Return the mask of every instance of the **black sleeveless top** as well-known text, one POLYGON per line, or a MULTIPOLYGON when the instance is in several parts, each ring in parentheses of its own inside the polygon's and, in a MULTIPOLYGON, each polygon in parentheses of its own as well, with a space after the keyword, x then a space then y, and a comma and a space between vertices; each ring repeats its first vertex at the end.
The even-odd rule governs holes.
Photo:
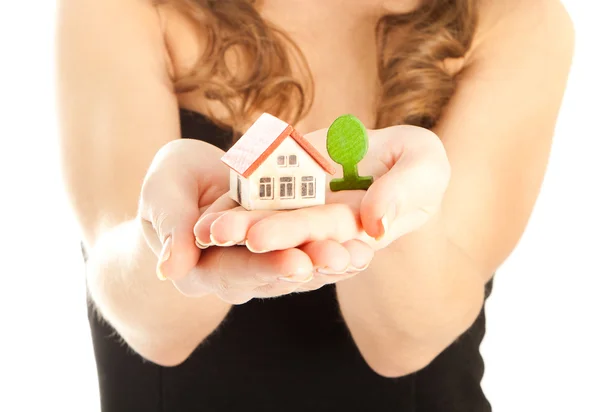
MULTIPOLYGON (((358 351, 341 316, 336 299, 335 286, 329 285, 316 291, 263 300, 254 300, 233 308, 218 329, 181 365, 169 368, 159 366, 144 360, 120 342, 114 330, 95 314, 90 303, 88 309, 98 373, 102 408, 103 412, 275 412, 490 412, 491 408, 480 387, 484 364, 478 350, 485 331, 485 318, 483 310, 471 328, 424 369, 406 377, 392 379, 379 376, 367 366, 358 351)), ((200 139, 226 150, 231 143, 231 133, 218 128, 198 113, 181 110, 182 137, 200 139)), ((491 291, 491 282, 486 288, 486 298, 491 291)))

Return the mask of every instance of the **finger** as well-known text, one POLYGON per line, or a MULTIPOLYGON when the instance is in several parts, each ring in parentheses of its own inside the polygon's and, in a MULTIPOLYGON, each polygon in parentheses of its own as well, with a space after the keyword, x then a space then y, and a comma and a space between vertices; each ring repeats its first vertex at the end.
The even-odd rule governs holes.
POLYGON ((342 244, 348 252, 350 257, 350 262, 349 266, 348 271, 353 272, 361 272, 367 268, 374 257, 375 252, 371 246, 364 242, 359 240, 351 240, 342 244))
MULTIPOLYGON (((351 278, 355 276, 367 268, 374 255, 374 250, 366 243, 359 240, 352 240, 342 244, 336 243, 337 247, 344 247, 348 256, 348 263, 344 270, 333 269, 331 265, 322 265, 316 267, 314 279, 306 284, 301 285, 294 291, 299 292, 304 292, 318 289, 325 285, 339 282, 351 278)), ((313 242, 301 248, 313 259, 313 263, 318 262, 322 259, 319 255, 325 251, 321 246, 322 242, 313 242), (313 248, 317 249, 316 253, 312 252, 313 248)), ((328 256, 323 256, 326 261, 328 256)), ((326 250, 330 253, 334 250, 326 250)))
POLYGON ((239 207, 220 215, 211 222, 210 229, 210 237, 212 242, 218 246, 229 246, 245 242, 248 229, 261 220, 278 212, 276 211, 265 210, 247 211, 243 208, 239 207))
MULTIPOLYGON (((317 273, 312 281, 304 285, 299 286, 294 292, 301 293, 306 292, 315 291, 325 286, 329 284, 320 280, 320 277, 322 277, 325 275, 320 275, 317 273)), ((331 282, 334 283, 336 282, 331 282)))
POLYGON ((351 258, 348 250, 341 244, 332 240, 319 241, 311 242, 299 248, 307 254, 313 263, 314 268, 321 273, 326 274, 336 274, 346 272, 351 262, 351 258))
POLYGON ((158 257, 156 270, 158 278, 162 280, 171 279, 176 279, 186 275, 194 267, 200 256, 200 251, 195 245, 194 238, 191 231, 196 220, 199 214, 191 211, 187 213, 180 212, 175 215, 167 212, 161 212, 150 222, 142 219, 142 224, 143 232, 148 244, 158 257))
MULTIPOLYGON (((321 265, 316 267, 316 273, 314 278, 309 284, 301 286, 297 291, 304 291, 314 289, 316 286, 325 284, 336 283, 354 276, 367 268, 374 255, 374 250, 367 244, 359 240, 352 240, 341 244, 333 242, 339 247, 344 249, 348 258, 346 262, 346 266, 341 270, 330 264, 321 265)), ((321 242, 313 242, 302 249, 313 259, 313 263, 320 258, 319 254, 332 253, 334 249, 327 250, 321 247, 321 242), (311 250, 313 247, 318 250, 314 255, 311 250)), ((332 257, 327 255, 322 258, 326 261, 330 261, 332 257)), ((342 255, 338 250, 338 256, 342 255)))
POLYGON ((255 288, 252 292, 253 297, 264 298, 269 298, 281 296, 293 293, 297 291, 301 287, 307 283, 292 283, 280 282, 278 283, 269 283, 255 288))
POLYGON ((388 142, 384 151, 385 163, 391 164, 389 171, 376 180, 367 191, 360 206, 361 223, 366 233, 372 237, 379 240, 389 233, 393 235, 403 234, 415 229, 426 221, 426 219, 403 219, 407 216, 426 216, 434 213, 439 206, 449 180, 449 166, 442 143, 436 135, 425 129, 409 126, 398 126, 398 136, 388 142))
MULTIPOLYGON (((211 246, 215 246, 215 245, 211 236, 211 227, 214 221, 218 219, 221 216, 227 213, 227 211, 220 211, 222 212, 207 213, 202 216, 195 225, 193 230, 197 247, 200 249, 205 249, 211 246)), ((222 246, 230 246, 224 244, 222 246)))
POLYGON ((308 282, 313 276, 312 272, 313 266, 309 257, 299 249, 291 249, 263 254, 255 254, 243 247, 231 247, 229 248, 210 248, 203 251, 202 259, 186 278, 182 279, 175 283, 176 287, 183 293, 190 296, 202 296, 208 292, 223 295, 232 291, 245 290, 249 291, 269 283, 282 283, 300 284, 308 282))
POLYGON ((198 248, 204 249, 214 244, 210 238, 210 228, 213 222, 220 216, 224 214, 224 213, 237 207, 238 205, 234 200, 230 198, 228 193, 226 193, 221 196, 210 206, 206 210, 200 217, 193 227, 193 231, 198 248))
POLYGON ((219 196, 204 212, 202 216, 207 214, 214 213, 231 210, 239 207, 239 204, 230 197, 229 192, 227 192, 219 196))
POLYGON ((301 250, 294 248, 262 254, 251 253, 246 247, 225 248, 232 253, 221 259, 218 273, 226 277, 231 284, 240 285, 260 285, 282 281, 290 283, 305 283, 311 279, 313 266, 309 256, 301 250))
POLYGON ((351 271, 338 274, 323 274, 316 271, 312 281, 305 284, 300 285, 294 292, 300 292, 313 291, 319 289, 324 286, 337 283, 354 277, 361 272, 351 271))
MULTIPOLYGON (((159 279, 176 279, 184 276, 194 267, 200 256, 200 251, 195 245, 192 229, 199 216, 199 211, 197 205, 197 191, 190 186, 186 189, 183 183, 178 193, 165 194, 163 190, 146 187, 142 190, 142 203, 144 210, 140 213, 143 233, 147 243, 154 252, 158 258, 156 270, 159 279)), ((168 184, 175 185, 171 180, 168 184)))
POLYGON ((341 242, 357 237, 362 231, 359 220, 359 200, 352 203, 338 204, 330 204, 274 214, 261 220, 248 229, 247 238, 247 246, 258 253, 264 253, 265 251, 280 250, 299 246, 308 242, 330 239, 341 242))
POLYGON ((192 273, 190 275, 178 280, 172 282, 179 292, 185 296, 194 298, 201 297, 208 295, 213 295, 225 302, 234 305, 238 305, 246 303, 255 297, 253 290, 247 288, 243 289, 235 289, 230 287, 215 291, 208 289, 202 278, 192 273))

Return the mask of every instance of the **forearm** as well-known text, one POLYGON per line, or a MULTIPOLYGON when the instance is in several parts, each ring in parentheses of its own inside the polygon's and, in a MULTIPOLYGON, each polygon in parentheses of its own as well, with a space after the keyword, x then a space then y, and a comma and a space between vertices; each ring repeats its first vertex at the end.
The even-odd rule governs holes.
POLYGON ((338 284, 337 291, 342 313, 356 343, 367 362, 379 373, 389 376, 400 376, 414 372, 424 367, 466 330, 470 327, 480 312, 483 302, 485 284, 489 276, 480 269, 457 247, 451 242, 445 232, 443 221, 438 217, 419 230, 398 240, 387 248, 378 252, 370 267, 363 274, 338 284))
POLYGON ((210 334, 221 322, 231 306, 212 295, 196 298, 187 297, 178 292, 170 281, 160 282, 155 275, 157 257, 147 245, 138 222, 131 220, 123 223, 109 231, 100 237, 91 251, 87 266, 88 289, 92 299, 103 318, 110 323, 126 342, 142 356, 156 363, 166 365, 174 365, 184 361, 200 342, 210 334))

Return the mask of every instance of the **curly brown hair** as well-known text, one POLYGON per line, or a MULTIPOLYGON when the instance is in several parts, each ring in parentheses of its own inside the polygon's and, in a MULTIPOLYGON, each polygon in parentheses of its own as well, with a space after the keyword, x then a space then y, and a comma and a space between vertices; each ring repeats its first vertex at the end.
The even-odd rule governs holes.
MULTIPOLYGON (((263 19, 258 10, 260 0, 158 0, 173 5, 190 17, 207 36, 207 46, 193 70, 174 82, 177 93, 200 93, 209 101, 215 101, 225 108, 226 115, 217 116, 213 113, 207 114, 215 123, 234 127, 244 124, 257 112, 269 112, 293 124, 305 116, 312 103, 313 83, 309 68, 300 50, 284 32, 263 19), (241 70, 231 70, 240 61, 252 63, 241 70), (300 67, 302 75, 294 77, 292 67, 300 67)), ((432 128, 440 117, 443 109, 455 91, 457 74, 444 69, 443 61, 464 57, 471 45, 477 25, 477 0, 429 0, 412 13, 382 16, 377 25, 378 64, 380 91, 376 109, 376 128, 400 124, 408 124, 432 128)))

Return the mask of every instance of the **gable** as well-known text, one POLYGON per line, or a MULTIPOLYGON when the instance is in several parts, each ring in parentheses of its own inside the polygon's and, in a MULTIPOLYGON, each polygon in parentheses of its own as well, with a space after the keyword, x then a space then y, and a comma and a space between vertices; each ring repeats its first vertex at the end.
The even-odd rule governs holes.
POLYGON ((277 146, 276 143, 289 135, 293 129, 288 124, 270 114, 264 113, 259 118, 230 149, 221 159, 226 164, 232 169, 244 177, 248 177, 260 164, 269 153, 269 149, 277 146))
POLYGON ((265 112, 232 147, 221 159, 226 164, 237 173, 247 178, 260 166, 287 137, 291 137, 323 170, 330 174, 334 174, 335 170, 329 161, 312 146, 308 140, 286 123, 279 119, 265 112))
POLYGON ((297 175, 302 174, 321 175, 325 173, 321 166, 291 137, 286 137, 282 142, 260 165, 249 178, 251 181, 261 177, 268 176, 275 177, 285 175, 297 175), (296 156, 297 166, 289 166, 289 158, 290 154, 296 156), (279 166, 277 160, 279 156, 286 156, 286 162, 285 166, 279 166))

